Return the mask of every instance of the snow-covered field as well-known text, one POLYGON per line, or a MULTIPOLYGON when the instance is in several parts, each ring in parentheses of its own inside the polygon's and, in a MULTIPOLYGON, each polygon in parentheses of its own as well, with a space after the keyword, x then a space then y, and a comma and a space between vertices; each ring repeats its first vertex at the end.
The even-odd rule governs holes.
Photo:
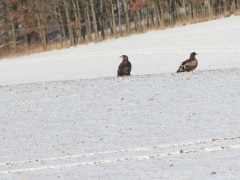
POLYGON ((162 31, 156 31, 124 38, 57 51, 39 54, 8 60, 0 61, 0 128, 0 180, 51 180, 60 179, 64 180, 95 179, 226 179, 239 179, 240 175, 240 45, 240 16, 169 29, 162 31), (199 64, 196 71, 189 73, 175 73, 181 62, 187 59, 191 51, 197 51, 199 64), (115 77, 117 68, 120 61, 118 57, 123 54, 128 54, 133 66, 132 77, 115 77))
POLYGON ((52 81, 80 79, 104 77, 112 77, 117 75, 117 68, 121 60, 119 57, 124 54, 128 55, 133 66, 132 75, 171 73, 176 71, 182 61, 188 59, 191 52, 198 52, 199 65, 198 69, 205 69, 228 68, 240 67, 240 16, 233 16, 233 17, 196 24, 178 27, 161 31, 153 31, 143 34, 111 40, 100 43, 79 46, 68 49, 43 53, 7 60, 0 61, 0 85, 22 83, 43 82, 52 81))
POLYGON ((240 175, 240 134, 239 130, 240 124, 240 69, 230 69, 228 70, 204 71, 197 71, 193 73, 134 76, 123 78, 101 78, 84 80, 27 84, 1 87, 1 120, 0 140, 1 144, 0 156, 1 160, 0 167, 0 179, 123 179, 238 179, 240 175))

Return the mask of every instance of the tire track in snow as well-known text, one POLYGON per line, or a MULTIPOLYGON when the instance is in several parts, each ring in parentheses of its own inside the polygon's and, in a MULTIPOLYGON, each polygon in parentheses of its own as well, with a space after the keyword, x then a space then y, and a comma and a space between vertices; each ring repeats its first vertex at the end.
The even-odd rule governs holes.
POLYGON ((94 161, 84 162, 67 164, 59 165, 55 165, 45 166, 33 168, 26 168, 10 170, 5 171, 1 171, 0 174, 4 174, 21 172, 28 171, 47 170, 65 168, 75 167, 78 166, 97 165, 111 163, 116 163, 130 161, 138 161, 151 159, 177 155, 184 154, 198 153, 207 152, 211 152, 223 150, 228 149, 240 149, 240 145, 238 143, 237 145, 221 146, 220 146, 209 148, 194 149, 182 151, 176 151, 164 153, 156 154, 149 156, 142 156, 128 157, 110 160, 94 161))
MULTIPOLYGON (((76 155, 72 155, 57 157, 48 158, 38 159, 38 161, 50 161, 68 159, 74 159, 84 157, 88 157, 97 155, 112 154, 120 152, 124 152, 141 151, 157 149, 160 149, 174 147, 174 148, 183 146, 198 145, 203 144, 207 144, 211 142, 216 142, 233 140, 240 139, 240 136, 235 136, 237 137, 229 137, 213 139, 203 140, 186 142, 178 143, 167 144, 163 144, 155 146, 144 147, 140 148, 129 149, 117 150, 110 151, 96 152, 84 154, 76 155)), ((20 164, 28 162, 29 160, 25 161, 11 162, 6 162, 0 163, 0 166, 8 164, 12 164, 12 165, 16 164, 20 164)))
MULTIPOLYGON (((194 141, 178 143, 166 144, 164 144, 156 146, 151 146, 147 147, 130 149, 116 150, 110 151, 96 152, 84 154, 77 155, 47 158, 41 159, 37 159, 37 163, 38 162, 46 162, 44 163, 51 162, 65 160, 74 160, 85 157, 89 157, 105 155, 110 155, 118 153, 128 153, 133 152, 148 151, 150 152, 168 148, 174 148, 187 147, 193 145, 212 145, 215 143, 225 141, 239 140, 240 136, 235 136, 237 137, 229 137, 213 139, 194 141)), ((0 168, 7 167, 13 167, 19 165, 25 165, 30 164, 31 166, 31 163, 36 162, 36 160, 25 160, 27 161, 9 162, 4 162, 0 163, 0 168)), ((20 169, 20 171, 27 171, 33 169, 39 170, 44 169, 50 169, 54 167, 56 168, 67 167, 69 166, 67 165, 58 165, 56 166, 45 166, 41 167, 20 169)), ((202 150, 207 151, 210 149, 210 151, 218 150, 226 148, 227 146, 220 147, 219 145, 219 147, 211 148, 202 148, 195 151, 201 152, 202 150)), ((93 165, 97 163, 95 162, 85 162, 81 163, 74 163, 70 165, 70 167, 84 165, 93 165)), ((176 152, 169 152, 160 154, 152 155, 157 157, 167 155, 175 155, 181 153, 178 151, 176 152)), ((107 160, 101 161, 99 162, 105 163, 110 162, 116 162, 120 159, 115 159, 117 160, 107 160)), ((151 156, 140 156, 140 161, 143 157, 143 159, 147 159, 147 157, 153 157, 151 156)), ((194 150, 187 150, 183 152, 191 152, 194 150)), ((129 158, 135 160, 139 158, 135 157, 133 158, 129 158)), ((8 171, 0 171, 0 173, 5 173, 8 171)), ((234 145, 234 147, 239 148, 240 144, 239 146, 234 145)), ((9 170, 12 171, 18 171, 16 170, 9 170)), ((229 145, 230 148, 233 145, 229 145)), ((128 155, 123 155, 126 156, 128 155)))

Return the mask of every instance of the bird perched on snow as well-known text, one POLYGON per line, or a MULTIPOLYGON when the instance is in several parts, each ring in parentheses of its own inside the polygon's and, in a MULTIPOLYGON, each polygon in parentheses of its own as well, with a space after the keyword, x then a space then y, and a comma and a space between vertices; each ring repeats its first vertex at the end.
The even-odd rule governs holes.
POLYGON ((177 72, 177 73, 182 72, 189 72, 195 70, 198 64, 198 62, 196 58, 195 59, 195 55, 197 55, 197 53, 193 52, 190 54, 190 58, 181 63, 181 64, 177 72))
POLYGON ((130 72, 131 72, 131 68, 132 68, 131 64, 128 59, 128 56, 124 55, 120 56, 121 59, 122 57, 122 62, 120 64, 118 68, 117 75, 118 76, 127 76, 131 75, 130 72))

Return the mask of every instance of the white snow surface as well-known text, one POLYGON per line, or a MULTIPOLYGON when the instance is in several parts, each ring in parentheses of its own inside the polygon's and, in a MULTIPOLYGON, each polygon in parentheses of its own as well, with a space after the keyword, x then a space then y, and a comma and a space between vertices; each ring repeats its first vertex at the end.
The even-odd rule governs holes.
POLYGON ((199 179, 239 179, 240 173, 240 52, 239 40, 240 17, 233 17, 217 20, 160 31, 156 31, 124 38, 57 51, 32 55, 14 59, 0 61, 0 118, 0 180, 58 180, 117 179, 121 180, 136 179, 199 179), (176 71, 181 62, 186 59, 193 50, 198 53, 199 66, 194 72, 177 74, 176 71), (116 70, 121 60, 117 57, 123 54, 128 54, 133 65, 132 77, 116 77, 116 70))
POLYGON ((240 177, 240 134, 239 130, 240 124, 240 69, 227 69, 226 70, 198 71, 193 73, 150 75, 136 76, 120 78, 115 77, 68 81, 5 86, 0 88, 1 104, 0 102, 1 118, 0 141, 1 145, 0 156, 0 179, 103 179, 236 179, 240 177))
POLYGON ((240 16, 233 16, 233 17, 200 23, 178 27, 170 29, 153 31, 146 33, 107 41, 99 43, 95 43, 74 47, 67 49, 31 55, 9 60, 9 59, 0 61, 0 85, 18 84, 27 83, 80 79, 85 79, 103 77, 114 77, 117 73, 117 68, 121 61, 120 56, 124 54, 128 55, 133 67, 132 75, 168 73, 176 72, 181 62, 189 58, 191 52, 196 52, 200 55, 197 56, 199 63, 198 69, 202 70, 206 69, 227 68, 231 68, 240 67, 240 35, 239 31, 240 27, 240 16))

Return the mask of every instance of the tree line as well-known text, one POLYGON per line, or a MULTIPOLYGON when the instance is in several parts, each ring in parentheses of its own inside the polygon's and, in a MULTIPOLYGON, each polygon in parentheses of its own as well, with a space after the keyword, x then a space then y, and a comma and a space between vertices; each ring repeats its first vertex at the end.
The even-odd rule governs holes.
POLYGON ((15 54, 22 51, 31 48, 41 47, 45 51, 50 49, 53 45, 59 48, 68 47, 83 43, 101 41, 107 38, 112 38, 146 31, 149 29, 164 28, 178 24, 200 21, 218 17, 218 16, 231 14, 239 10, 240 0, 0 0, 0 55, 7 51, 15 54))

